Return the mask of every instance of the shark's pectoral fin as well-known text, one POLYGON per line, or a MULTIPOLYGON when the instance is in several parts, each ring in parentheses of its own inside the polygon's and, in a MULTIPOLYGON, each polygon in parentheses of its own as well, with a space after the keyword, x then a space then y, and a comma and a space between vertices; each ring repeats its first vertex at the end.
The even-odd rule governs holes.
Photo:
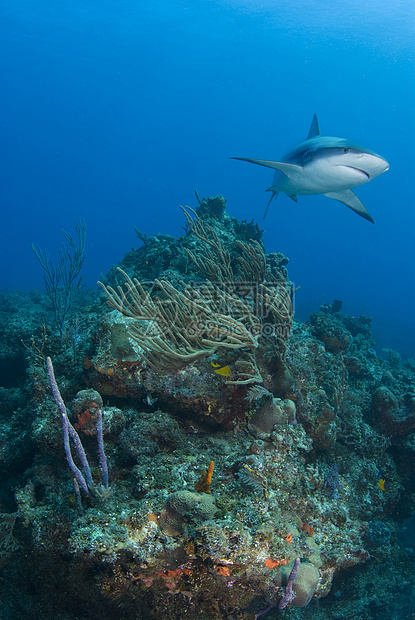
POLYGON ((289 195, 289 196, 293 201, 297 203, 298 201, 297 195, 296 195, 292 194, 294 195, 289 195))
POLYGON ((350 208, 359 215, 374 224, 374 221, 372 217, 352 190, 348 189, 343 191, 333 192, 329 192, 324 194, 326 197, 334 199, 344 204, 350 208))
POLYGON ((295 173, 302 171, 302 167, 294 164, 290 164, 283 162, 265 160, 248 158, 234 157, 230 158, 248 162, 278 170, 284 173, 288 178, 295 173))

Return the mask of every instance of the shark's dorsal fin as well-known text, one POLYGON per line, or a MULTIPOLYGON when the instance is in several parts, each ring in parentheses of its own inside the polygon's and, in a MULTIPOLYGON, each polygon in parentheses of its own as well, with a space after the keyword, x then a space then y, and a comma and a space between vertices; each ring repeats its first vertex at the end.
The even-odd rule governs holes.
POLYGON ((318 119, 316 114, 314 114, 307 139, 307 140, 316 137, 320 135, 320 131, 319 126, 318 119))

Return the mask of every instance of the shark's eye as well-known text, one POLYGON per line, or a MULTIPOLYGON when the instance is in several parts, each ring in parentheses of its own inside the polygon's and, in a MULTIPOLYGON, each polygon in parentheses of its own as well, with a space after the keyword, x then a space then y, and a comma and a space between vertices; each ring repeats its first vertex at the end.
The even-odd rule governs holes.
POLYGON ((349 149, 348 148, 344 148, 344 153, 348 154, 347 153, 349 152, 349 149))

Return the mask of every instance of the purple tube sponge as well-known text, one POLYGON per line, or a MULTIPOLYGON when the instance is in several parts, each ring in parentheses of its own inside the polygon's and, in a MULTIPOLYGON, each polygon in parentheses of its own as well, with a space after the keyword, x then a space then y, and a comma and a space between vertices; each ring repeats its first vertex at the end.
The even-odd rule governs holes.
POLYGON ((300 558, 297 558, 294 563, 294 565, 289 577, 284 595, 278 605, 278 609, 283 609, 294 599, 294 594, 292 590, 294 582, 296 578, 298 570, 300 563, 300 558))
POLYGON ((108 470, 106 458, 104 450, 103 433, 103 427, 102 414, 101 409, 98 409, 97 416, 97 421, 96 425, 98 446, 100 464, 101 468, 101 473, 103 485, 106 488, 108 488, 108 470))
MULTIPOLYGON (((63 434, 64 448, 67 461, 78 485, 86 495, 95 494, 96 490, 93 482, 90 468, 85 451, 82 445, 79 435, 68 419, 67 411, 56 381, 52 362, 50 357, 47 357, 46 363, 48 376, 52 393, 61 415, 63 434), (72 440, 79 457, 83 471, 80 470, 75 463, 72 456, 69 436, 72 440)), ((103 486, 108 489, 108 472, 107 463, 104 451, 103 438, 102 412, 98 409, 97 420, 97 436, 99 456, 103 486)))

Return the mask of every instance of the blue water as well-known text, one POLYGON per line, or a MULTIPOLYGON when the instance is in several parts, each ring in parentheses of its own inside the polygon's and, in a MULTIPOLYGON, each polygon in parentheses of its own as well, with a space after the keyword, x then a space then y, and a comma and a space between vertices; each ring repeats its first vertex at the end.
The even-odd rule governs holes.
POLYGON ((72 232, 74 223, 83 217, 87 224, 86 285, 91 285, 130 249, 139 245, 134 226, 146 233, 181 235, 183 220, 180 204, 196 205, 195 188, 201 197, 222 194, 227 198, 229 214, 241 219, 257 219, 263 229, 267 251, 283 251, 290 259, 289 276, 301 288, 296 297, 296 316, 303 320, 323 303, 341 298, 345 313, 373 315, 377 348, 392 347, 406 356, 415 356, 414 303, 415 299, 414 210, 415 78, 414 74, 415 6, 412 0, 323 1, 275 0, 134 0, 3 0, 0 4, 0 82, 1 188, 0 287, 12 289, 43 288, 43 272, 31 249, 32 241, 55 255, 63 240, 60 229, 72 232), (352 139, 383 155, 390 164, 390 171, 355 191, 375 220, 374 226, 338 203, 321 196, 300 196, 297 204, 281 194, 264 222, 262 217, 269 195, 263 192, 272 182, 272 171, 229 159, 231 155, 278 160, 282 153, 307 136, 313 113, 318 112, 322 133, 352 139))

